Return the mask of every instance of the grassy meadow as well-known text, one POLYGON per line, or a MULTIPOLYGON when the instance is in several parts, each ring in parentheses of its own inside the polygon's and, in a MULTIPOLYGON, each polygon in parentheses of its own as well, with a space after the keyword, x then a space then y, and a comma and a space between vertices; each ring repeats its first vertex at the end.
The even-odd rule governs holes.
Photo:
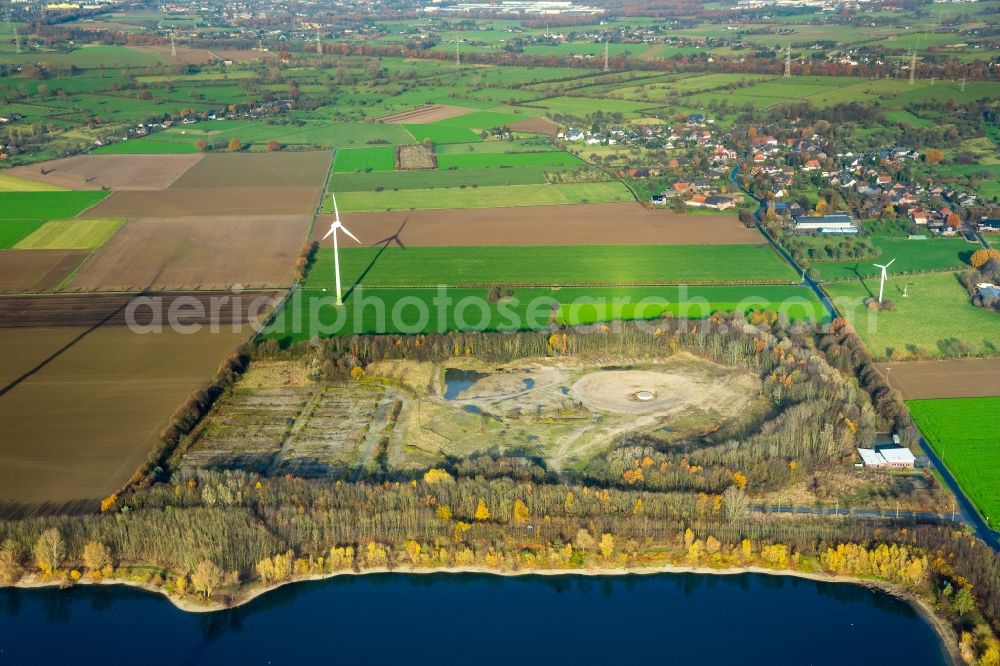
POLYGON ((907 405, 917 424, 937 454, 952 472, 963 489, 984 516, 988 517, 992 527, 1000 522, 1000 476, 996 473, 1000 465, 1000 450, 995 441, 1000 428, 1000 397, 986 397, 908 401, 907 405))

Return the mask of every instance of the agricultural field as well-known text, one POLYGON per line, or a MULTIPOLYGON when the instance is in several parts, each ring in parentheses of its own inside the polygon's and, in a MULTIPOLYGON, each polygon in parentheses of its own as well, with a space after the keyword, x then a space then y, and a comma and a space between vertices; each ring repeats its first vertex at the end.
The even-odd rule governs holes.
POLYGON ((55 290, 65 283, 91 252, 86 250, 8 250, 0 250, 0 292, 35 292, 55 290))
POLYGON ((963 489, 991 525, 995 525, 1000 515, 1000 481, 996 473, 1000 460, 1000 450, 996 445, 996 433, 1000 431, 1000 397, 984 397, 909 401, 907 405, 915 421, 937 454, 952 472, 963 489))
POLYGON ((835 262, 825 261, 815 261, 812 265, 818 269, 820 278, 824 281, 845 281, 876 277, 880 274, 880 269, 874 266, 874 263, 884 264, 895 259, 890 269, 893 275, 899 276, 965 268, 968 264, 968 258, 980 246, 960 238, 928 238, 924 240, 909 240, 905 238, 896 238, 874 237, 871 242, 881 252, 878 256, 864 260, 835 262))
MULTIPOLYGON (((479 208, 622 202, 634 200, 631 193, 619 182, 595 182, 587 183, 495 186, 439 189, 414 189, 395 191, 368 192, 354 191, 337 197, 341 211, 380 211, 430 209, 479 208)), ((333 210, 328 203, 324 210, 333 210)))
POLYGON ((908 361, 900 363, 885 363, 877 365, 894 389, 899 391, 906 400, 920 400, 936 398, 952 398, 985 397, 1000 395, 1000 357, 917 361, 908 361))
POLYGON ((971 305, 968 295, 955 274, 947 272, 897 277, 890 277, 886 284, 885 297, 892 300, 895 306, 892 311, 874 312, 868 310, 862 301, 878 295, 879 281, 874 278, 825 284, 824 288, 844 315, 852 321, 855 329, 873 355, 879 359, 891 358, 895 360, 916 357, 944 357, 958 355, 997 355, 1000 349, 1000 315, 971 305), (904 289, 908 295, 903 297, 904 289))
MULTIPOLYGON (((767 283, 786 284, 798 282, 797 276, 770 247, 751 245, 645 245, 482 246, 473 251, 456 247, 403 247, 387 244, 375 247, 341 247, 341 272, 349 285, 363 278, 363 286, 469 286, 498 284, 559 286, 600 285, 767 283)), ((332 253, 320 252, 306 282, 305 287, 326 286, 332 271, 332 253)))
POLYGON ((116 219, 87 219, 83 220, 53 220, 45 223, 15 244, 14 249, 30 250, 43 249, 91 249, 101 247, 121 226, 124 220, 116 219))
MULTIPOLYGON (((632 244, 692 245, 763 244, 763 237, 755 230, 744 227, 733 215, 686 215, 648 209, 634 203, 569 205, 556 207, 521 207, 513 214, 508 210, 499 208, 353 213, 346 222, 363 244, 374 246, 391 238, 407 246, 564 245, 622 244, 626 241, 632 244)), ((322 215, 314 230, 313 240, 320 240, 332 219, 322 215)))
POLYGON ((98 155, 78 156, 45 162, 40 165, 15 167, 4 173, 34 183, 40 188, 54 188, 80 190, 165 190, 202 159, 203 154, 189 155, 138 155, 134 156, 118 155, 98 155))
POLYGON ((367 172, 386 172, 393 171, 395 167, 395 151, 393 147, 379 147, 336 150, 333 167, 334 173, 367 172))
POLYGON ((73 217, 96 205, 108 196, 108 192, 102 191, 39 191, 17 192, 2 191, 0 195, 0 221, 12 219, 65 219, 73 217))
POLYGON ((131 217, 113 238, 92 256, 73 278, 69 286, 73 290, 110 290, 123 291, 199 289, 227 289, 237 284, 245 288, 262 287, 285 287, 291 283, 296 262, 309 229, 309 216, 253 215, 249 213, 241 216, 191 217, 131 217))
POLYGON ((413 334, 465 330, 478 331, 542 330, 553 324, 574 325, 623 320, 655 320, 667 314, 682 318, 699 319, 721 312, 765 310, 795 322, 823 321, 827 314, 812 292, 805 287, 764 285, 747 286, 514 288, 512 298, 493 303, 487 301, 487 288, 446 288, 443 293, 436 288, 374 288, 362 286, 346 294, 345 307, 336 307, 332 292, 333 278, 331 270, 325 280, 318 270, 311 273, 315 287, 294 292, 271 324, 261 335, 278 341, 284 346, 318 337, 382 332, 413 334))
MULTIPOLYGON (((0 501, 22 505, 60 504, 83 500, 95 507, 100 499, 118 490, 146 458, 157 434, 180 403, 204 384, 221 359, 243 341, 245 334, 221 333, 137 335, 124 327, 103 327, 93 331, 71 329, 79 338, 60 353, 62 336, 52 337, 50 353, 59 354, 30 368, 31 374, 15 385, 8 383, 0 400, 0 441, 6 443, 0 452, 0 501)), ((2 377, 27 372, 20 354, 4 354, 2 377)), ((34 332, 30 329, 2 329, 0 340, 20 340, 34 332)))

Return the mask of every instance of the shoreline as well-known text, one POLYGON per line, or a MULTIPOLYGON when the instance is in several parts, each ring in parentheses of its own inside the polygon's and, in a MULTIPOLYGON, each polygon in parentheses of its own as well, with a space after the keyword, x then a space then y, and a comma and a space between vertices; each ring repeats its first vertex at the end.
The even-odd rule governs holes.
MULTIPOLYGON (((909 604, 925 622, 929 624, 940 640, 943 654, 954 666, 962 663, 958 648, 958 637, 947 622, 935 614, 930 604, 919 596, 885 581, 845 576, 837 576, 820 572, 808 572, 752 566, 721 568, 680 565, 661 565, 631 568, 619 567, 580 569, 561 569, 497 570, 479 566, 420 568, 392 568, 382 567, 357 571, 350 569, 323 574, 295 578, 269 585, 241 585, 234 596, 226 603, 215 601, 203 603, 169 594, 161 588, 147 583, 113 579, 92 580, 82 579, 66 587, 90 585, 121 586, 137 589, 163 597, 183 612, 208 613, 230 610, 246 605, 259 597, 285 586, 326 580, 342 576, 358 576, 384 574, 413 575, 446 574, 469 574, 508 577, 551 576, 644 576, 670 574, 727 575, 759 574, 780 577, 790 577, 820 582, 856 585, 885 593, 909 604)), ((33 577, 21 580, 10 588, 29 589, 62 587, 61 581, 46 581, 33 577)))

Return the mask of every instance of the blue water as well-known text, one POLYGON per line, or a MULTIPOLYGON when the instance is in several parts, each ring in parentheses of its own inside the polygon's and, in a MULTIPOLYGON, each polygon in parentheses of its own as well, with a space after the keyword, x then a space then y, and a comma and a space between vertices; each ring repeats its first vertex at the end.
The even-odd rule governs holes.
POLYGON ((857 586, 760 575, 718 576, 693 574, 614 577, 569 576, 505 578, 480 575, 387 575, 347 576, 284 587, 235 610, 208 614, 185 614, 158 596, 124 588, 83 586, 68 590, 0 590, 0 664, 110 663, 173 664, 380 664, 384 663, 447 664, 713 664, 873 664, 940 665, 946 662, 935 634, 908 604, 887 595, 857 586))
POLYGON ((472 371, 462 370, 451 368, 446 368, 444 375, 445 388, 444 397, 447 401, 456 399, 458 395, 472 386, 486 375, 472 371))
POLYGON ((535 384, 535 380, 532 378, 524 378, 523 381, 525 390, 529 390, 533 388, 535 384))

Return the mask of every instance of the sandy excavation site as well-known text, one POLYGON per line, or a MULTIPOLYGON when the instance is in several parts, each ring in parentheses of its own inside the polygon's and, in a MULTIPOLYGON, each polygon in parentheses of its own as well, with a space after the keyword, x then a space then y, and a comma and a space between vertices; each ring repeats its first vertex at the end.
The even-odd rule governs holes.
POLYGON ((544 459, 552 470, 583 464, 629 433, 653 433, 666 443, 696 438, 733 422, 760 399, 759 380, 743 369, 723 367, 682 352, 660 362, 606 364, 598 360, 539 358, 492 367, 464 358, 447 364, 401 361, 372 364, 362 381, 330 385, 313 381, 302 361, 258 362, 195 432, 189 445, 178 453, 181 466, 236 467, 267 473, 293 473, 350 478, 363 470, 425 468, 451 457, 467 457, 478 452, 520 451, 544 459))

